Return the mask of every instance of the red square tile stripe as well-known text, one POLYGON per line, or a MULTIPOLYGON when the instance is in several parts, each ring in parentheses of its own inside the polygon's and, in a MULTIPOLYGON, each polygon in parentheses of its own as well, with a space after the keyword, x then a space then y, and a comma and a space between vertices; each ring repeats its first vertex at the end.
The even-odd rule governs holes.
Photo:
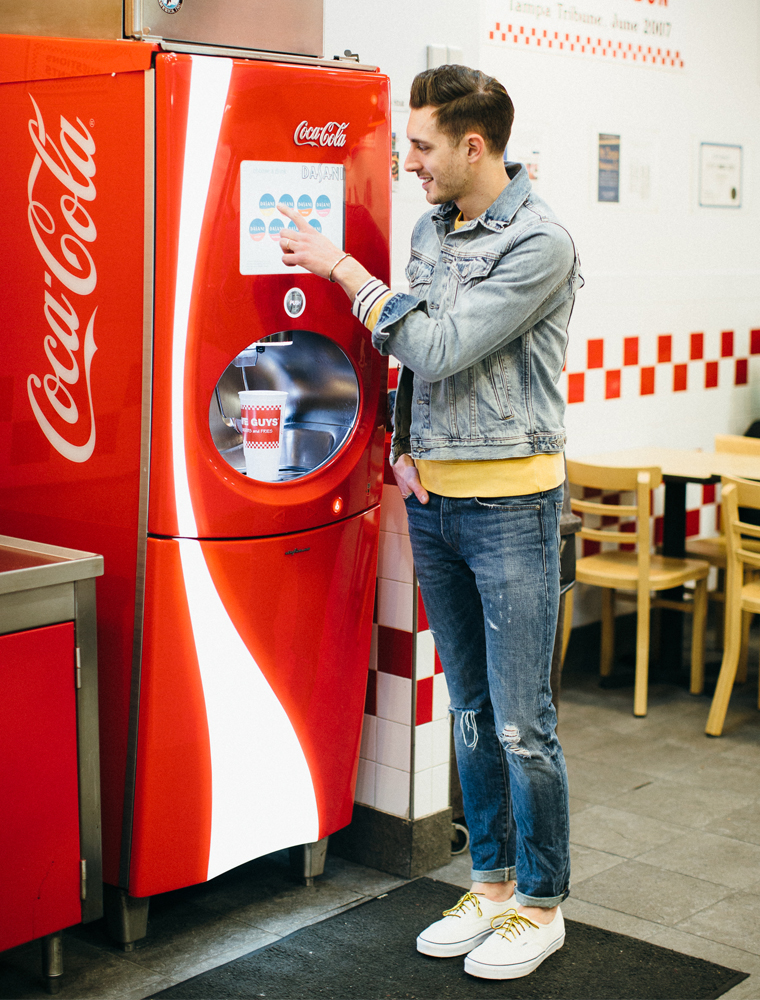
POLYGON ((415 725, 419 726, 432 721, 433 713, 433 684, 434 678, 430 676, 417 681, 416 689, 416 700, 415 725))
POLYGON ((727 331, 722 331, 721 336, 721 357, 732 357, 734 352, 734 331, 729 330, 727 331))
POLYGON ((647 367, 642 367, 640 373, 640 395, 652 395, 655 391, 655 366, 649 366, 647 367))
POLYGON ((378 625, 378 650, 377 669, 385 673, 393 674, 397 676, 411 679, 413 670, 413 647, 414 637, 412 633, 380 625, 378 625))
POLYGON ((435 666, 434 670, 435 674, 439 674, 443 673, 443 667, 436 649, 435 656, 435 666))
POLYGON ((421 592, 418 587, 417 594, 418 592, 417 615, 417 631, 419 632, 424 631, 429 629, 429 625, 423 601, 421 592))
POLYGON ((746 385, 748 382, 748 359, 737 359, 735 366, 735 385, 746 385))
POLYGON ((672 335, 660 335, 658 338, 658 350, 657 357, 658 363, 666 363, 671 361, 672 355, 672 335))
POLYGON ((755 355, 760 353, 760 329, 752 329, 750 332, 750 354, 755 355))
POLYGON ((605 399, 620 398, 621 394, 621 370, 609 370, 605 372, 605 399))
POLYGON ((604 343, 603 339, 590 339, 587 343, 587 369, 594 369, 603 368, 604 364, 604 343))
POLYGON ((705 368, 705 389, 714 388, 718 387, 719 371, 719 365, 717 361, 707 361, 705 368))
POLYGON ((716 497, 716 484, 704 484, 702 490, 703 495, 702 500, 703 505, 715 503, 716 497))
POLYGON ((624 366, 634 366, 639 364, 639 337, 628 337, 624 339, 624 366))
POLYGON ((700 508, 687 511, 686 516, 686 537, 693 537, 699 535, 700 529, 700 508))
POLYGON ((365 699, 365 713, 371 715, 376 715, 377 693, 377 672, 371 669, 368 673, 366 694, 365 699))
POLYGON ((692 333, 690 336, 690 360, 702 360, 704 357, 704 333, 692 333))
POLYGON ((585 372, 573 373, 568 375, 568 404, 575 403, 584 402, 585 396, 585 372))
POLYGON ((688 373, 688 368, 687 364, 675 364, 673 371, 673 392, 684 391, 687 389, 688 373))

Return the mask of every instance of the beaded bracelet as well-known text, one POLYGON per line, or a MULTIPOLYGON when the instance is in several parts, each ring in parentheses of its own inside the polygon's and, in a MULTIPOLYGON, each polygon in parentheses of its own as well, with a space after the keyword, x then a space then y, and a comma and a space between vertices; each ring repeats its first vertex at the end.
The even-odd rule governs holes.
POLYGON ((335 269, 342 260, 353 255, 347 252, 346 252, 335 262, 329 272, 328 277, 329 281, 334 283, 335 280, 332 276, 335 269))

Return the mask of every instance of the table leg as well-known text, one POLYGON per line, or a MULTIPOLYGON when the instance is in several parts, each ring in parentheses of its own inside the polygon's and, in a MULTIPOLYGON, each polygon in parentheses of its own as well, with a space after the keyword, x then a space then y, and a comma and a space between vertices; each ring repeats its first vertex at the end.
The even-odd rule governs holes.
MULTIPOLYGON (((686 520, 686 481, 665 481, 665 501, 663 535, 663 555, 678 558, 685 558, 686 520)), ((682 672, 683 622, 683 612, 661 609, 660 667, 658 672, 661 679, 677 680, 682 672)), ((683 600, 683 588, 679 587, 662 593, 663 597, 674 600, 683 600)))

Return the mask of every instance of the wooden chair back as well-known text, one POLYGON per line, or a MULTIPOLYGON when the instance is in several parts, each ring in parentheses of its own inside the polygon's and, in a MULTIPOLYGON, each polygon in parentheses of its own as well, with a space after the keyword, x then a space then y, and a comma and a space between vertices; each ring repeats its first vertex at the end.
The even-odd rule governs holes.
POLYGON ((743 567, 747 566, 760 571, 760 552, 746 545, 748 538, 760 541, 760 526, 741 520, 742 513, 739 508, 760 510, 760 483, 733 477, 723 477, 721 497, 723 521, 723 527, 726 534, 727 561, 729 578, 728 587, 741 588, 743 581, 743 567))
POLYGON ((715 451, 719 453, 730 453, 760 456, 760 438, 747 437, 740 435, 716 435, 714 441, 715 451))
POLYGON ((616 518, 627 517, 637 518, 635 531, 621 531, 619 524, 608 527, 590 528, 584 523, 578 533, 578 537, 604 543, 627 544, 636 544, 640 555, 648 555, 651 548, 650 511, 650 491, 662 482, 661 470, 655 467, 645 468, 626 468, 606 467, 587 464, 567 459, 569 483, 587 488, 636 493, 636 505, 612 504, 582 499, 571 498, 571 507, 574 513, 616 518))

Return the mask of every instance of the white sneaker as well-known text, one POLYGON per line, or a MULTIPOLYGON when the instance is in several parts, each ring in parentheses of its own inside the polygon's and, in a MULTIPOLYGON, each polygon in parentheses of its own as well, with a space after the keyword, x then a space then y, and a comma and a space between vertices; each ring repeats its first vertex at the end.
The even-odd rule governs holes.
POLYGON ((516 902, 513 897, 504 902, 493 902, 480 893, 474 894, 468 891, 452 908, 443 912, 443 919, 436 921, 419 934, 416 944, 418 952, 435 957, 452 957, 466 954, 494 933, 494 926, 499 926, 500 920, 495 920, 506 916, 506 912, 514 909, 516 902))
POLYGON ((531 973, 552 953, 562 947, 565 939, 564 919, 559 908, 553 920, 549 925, 538 925, 515 910, 506 914, 501 924, 482 944, 467 955, 464 965, 465 972, 478 977, 492 979, 511 979, 523 977, 531 973))

